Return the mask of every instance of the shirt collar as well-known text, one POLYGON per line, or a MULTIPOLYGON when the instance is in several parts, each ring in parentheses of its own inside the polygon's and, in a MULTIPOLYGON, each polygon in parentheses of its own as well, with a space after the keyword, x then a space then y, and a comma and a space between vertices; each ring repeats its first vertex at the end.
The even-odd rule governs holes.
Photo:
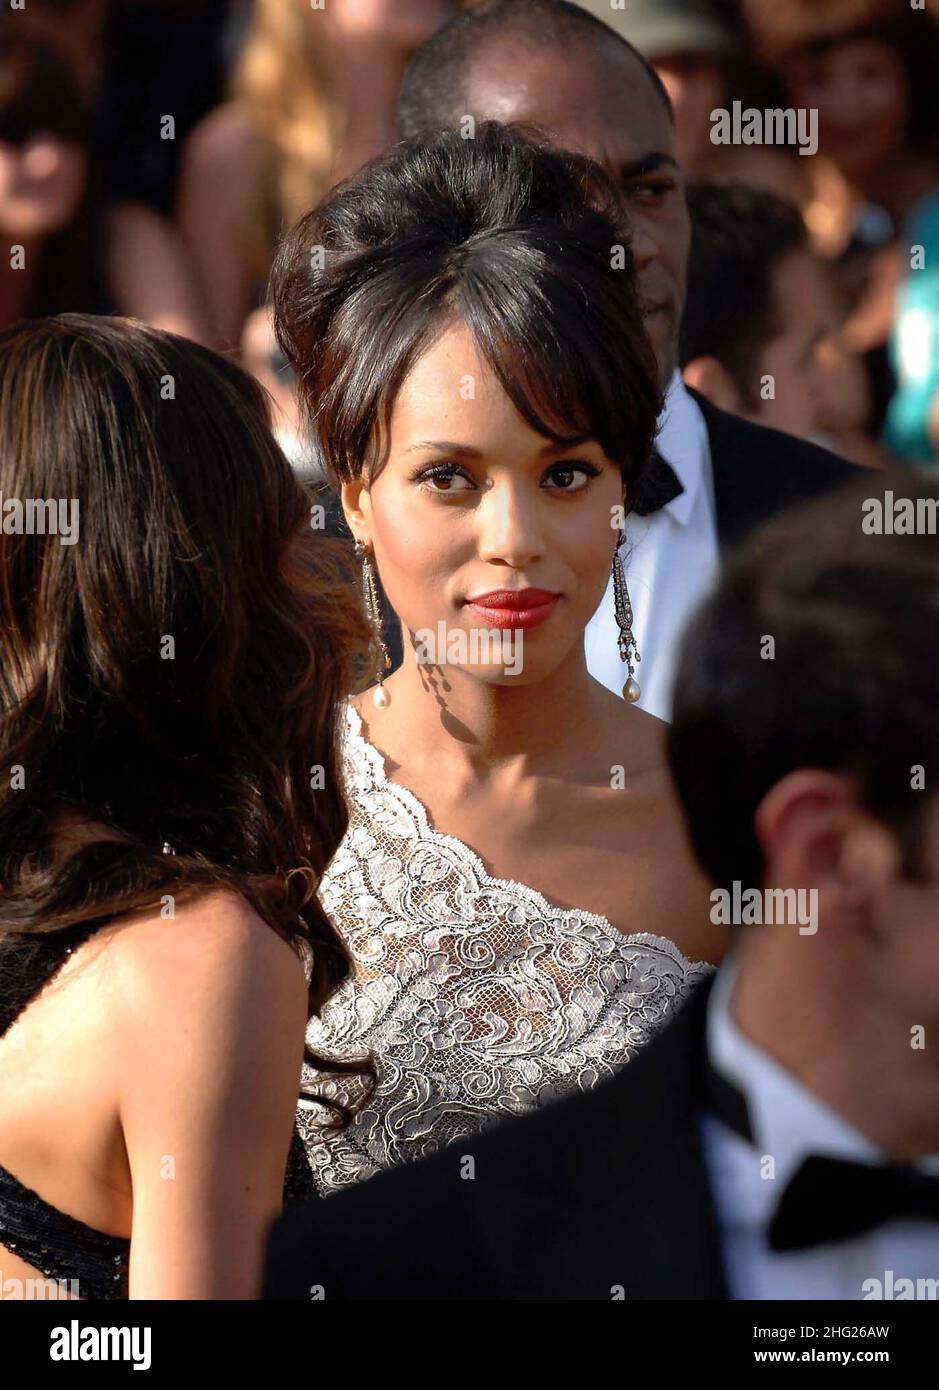
POLYGON ((747 1038, 732 1020, 729 1005, 738 969, 733 958, 722 964, 707 1005, 707 1050, 711 1066, 741 1091, 747 1101, 753 1138, 752 1145, 707 1112, 703 1117, 706 1133, 720 1132, 721 1148, 716 1151, 714 1176, 723 1205, 732 1216, 732 1224, 741 1228, 765 1223, 796 1168, 810 1152, 859 1161, 875 1161, 878 1149, 815 1097, 766 1052, 747 1038), (773 1167, 768 1173, 765 1164, 771 1158, 773 1167))
MULTIPOLYGON (((727 1223, 743 1229, 766 1222, 778 1201, 780 1192, 809 1152, 860 1162, 886 1162, 883 1152, 809 1091, 795 1077, 740 1031, 730 1014, 730 1001, 737 974, 737 961, 730 957, 720 968, 707 1004, 707 1051, 711 1066, 741 1091, 747 1100, 754 1143, 750 1144, 706 1111, 702 1118, 712 1164, 712 1176, 727 1223), (764 1165, 769 1156, 773 1161, 773 1181, 769 1181, 764 1165), (710 1148, 714 1134, 721 1135, 721 1148, 710 1148)), ((939 1155, 929 1155, 915 1164, 925 1172, 939 1173, 939 1155)))
POLYGON ((656 445, 663 458, 671 465, 683 487, 683 492, 661 509, 682 526, 687 525, 692 516, 699 488, 705 484, 705 472, 710 459, 709 441, 706 424, 699 408, 685 387, 677 367, 667 387, 663 409, 659 417, 656 445))
POLYGON ((785 1183, 808 1152, 870 1163, 884 1157, 877 1147, 812 1093, 769 1054, 741 1033, 730 1013, 730 1000, 737 974, 737 962, 731 959, 722 967, 708 1003, 707 1032, 708 1057, 713 1068, 741 1090, 748 1103, 754 1142, 759 1154, 773 1156, 776 1180, 785 1183))

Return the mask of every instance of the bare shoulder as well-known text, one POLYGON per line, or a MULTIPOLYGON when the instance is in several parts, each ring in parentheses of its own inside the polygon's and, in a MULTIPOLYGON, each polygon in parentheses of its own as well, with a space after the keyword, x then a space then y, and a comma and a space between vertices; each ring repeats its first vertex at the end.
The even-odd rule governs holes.
POLYGON ((197 1014, 238 1012, 250 1016, 261 1004, 264 1011, 306 999, 306 987, 301 960, 289 944, 237 893, 216 890, 188 901, 165 902, 161 909, 118 919, 109 930, 109 971, 119 988, 124 1022, 130 1025, 146 1014, 160 1013, 168 1020, 178 1013, 191 1019, 197 1014))

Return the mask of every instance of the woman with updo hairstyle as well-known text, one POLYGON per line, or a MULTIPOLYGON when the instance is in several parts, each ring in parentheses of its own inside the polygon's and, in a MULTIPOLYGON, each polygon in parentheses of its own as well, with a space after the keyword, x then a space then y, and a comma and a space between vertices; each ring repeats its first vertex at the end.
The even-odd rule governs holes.
POLYGON ((60 314, 0 332, 0 1138, 0 1269, 4 1292, 56 1280, 63 1295, 86 1299, 248 1298, 258 1290, 264 1232, 283 1200, 312 1190, 303 1149, 293 1128, 307 1020, 349 972, 345 949, 315 896, 319 880, 348 827, 338 762, 338 719, 367 654, 368 631, 340 559, 311 527, 310 503, 270 433, 266 397, 244 371, 187 339, 118 318, 60 314))
MULTIPOLYGON (((352 974, 307 1031, 311 1048, 345 1062, 369 1053, 378 1083, 344 1134, 326 1133, 318 1107, 303 1101, 299 1115, 319 1188, 325 1194, 572 1090, 591 1086, 631 1058, 721 955, 721 932, 709 923, 707 887, 693 866, 665 770, 661 722, 596 683, 585 666, 584 633, 617 564, 624 517, 648 483, 659 392, 619 198, 607 175, 588 158, 559 151, 520 131, 491 123, 402 143, 339 186, 284 238, 272 273, 276 332, 297 377, 306 425, 356 541, 377 649, 376 685, 349 704, 343 764, 352 815, 348 834, 322 883, 319 897, 351 950, 352 974), (389 675, 379 642, 386 606, 401 623, 405 660, 389 675)), ((356 1081, 307 1077, 327 1102, 357 1103, 356 1081)), ((633 662, 632 699, 640 672, 622 583, 619 638, 633 662)))

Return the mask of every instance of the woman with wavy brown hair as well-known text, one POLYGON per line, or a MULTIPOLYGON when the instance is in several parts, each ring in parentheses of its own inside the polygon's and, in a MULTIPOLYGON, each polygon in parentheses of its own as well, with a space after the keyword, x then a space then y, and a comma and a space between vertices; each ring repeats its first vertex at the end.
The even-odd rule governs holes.
POLYGON ((270 433, 264 392, 240 369, 187 340, 126 320, 62 314, 0 333, 0 1170, 0 1276, 7 1291, 42 1276, 79 1298, 240 1298, 257 1288, 263 1232, 284 1196, 308 1190, 301 1147, 292 1131, 307 1021, 347 975, 346 950, 316 900, 316 887, 348 824, 338 770, 337 709, 350 691, 367 630, 329 543, 311 532, 309 503, 270 433))

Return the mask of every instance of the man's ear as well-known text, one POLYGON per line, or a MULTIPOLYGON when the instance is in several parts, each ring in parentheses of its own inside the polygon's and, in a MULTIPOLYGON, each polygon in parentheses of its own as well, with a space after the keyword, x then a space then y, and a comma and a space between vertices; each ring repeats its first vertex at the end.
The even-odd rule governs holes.
POLYGON ((340 498, 345 519, 355 539, 366 545, 371 543, 371 515, 370 496, 365 480, 360 478, 353 481, 341 483, 340 498))
POLYGON ((754 824, 771 884, 816 888, 836 915, 828 920, 848 922, 880 896, 898 871, 899 847, 887 828, 872 818, 859 801, 851 778, 821 769, 801 769, 786 776, 771 788, 757 808, 754 824))
POLYGON ((743 398, 731 375, 714 356, 701 356, 690 361, 682 370, 682 376, 685 384, 696 390, 713 404, 731 413, 740 414, 744 406, 743 398))

